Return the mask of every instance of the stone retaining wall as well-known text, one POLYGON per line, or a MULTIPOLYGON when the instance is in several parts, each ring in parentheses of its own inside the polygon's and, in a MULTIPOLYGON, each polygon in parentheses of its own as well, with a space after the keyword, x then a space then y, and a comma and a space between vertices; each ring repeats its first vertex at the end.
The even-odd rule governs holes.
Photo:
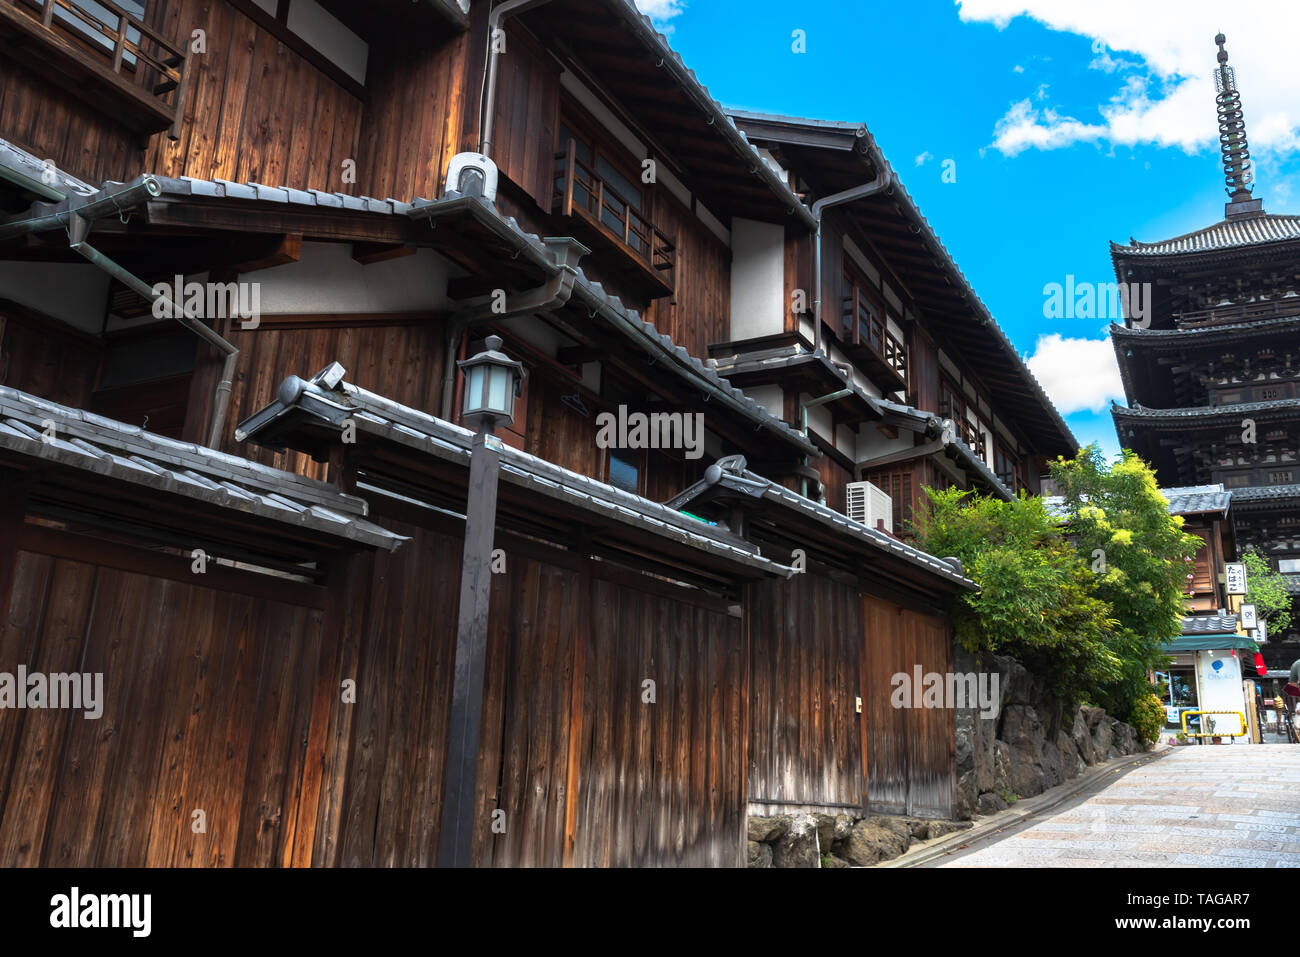
POLYGON ((983 718, 977 709, 957 709, 955 725, 956 790, 954 796, 954 822, 881 815, 865 817, 847 814, 793 814, 748 818, 748 866, 792 868, 868 866, 901 856, 913 842, 933 839, 972 826, 973 817, 999 812, 1021 798, 1036 796, 1077 776, 1093 764, 1146 750, 1134 728, 1107 715, 1103 708, 1079 707, 1067 715, 1065 704, 1049 696, 1044 682, 1010 657, 993 656, 979 663, 958 648, 955 659, 956 672, 997 671, 1001 709, 995 717, 983 718))

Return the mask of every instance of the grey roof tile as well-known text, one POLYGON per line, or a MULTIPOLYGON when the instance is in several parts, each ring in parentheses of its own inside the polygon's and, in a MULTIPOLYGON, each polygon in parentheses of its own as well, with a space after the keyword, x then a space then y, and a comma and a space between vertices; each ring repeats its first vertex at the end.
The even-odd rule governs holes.
POLYGON ((1167 256, 1235 249, 1300 239, 1300 216, 1290 215, 1261 214, 1256 216, 1228 220, 1167 240, 1150 243, 1141 243, 1132 238, 1127 246, 1111 242, 1112 254, 1117 257, 1142 256, 1167 256))
POLYGON ((1216 614, 1182 618, 1181 635, 1226 634, 1236 633, 1237 628, 1238 615, 1230 614, 1221 616, 1216 614))
MULTIPOLYGON (((605 512, 621 521, 637 524, 695 547, 780 577, 790 577, 793 569, 762 557, 755 547, 723 531, 701 523, 670 508, 505 445, 499 452, 502 480, 545 491, 586 508, 605 512)), ((342 381, 331 391, 312 381, 288 403, 280 398, 239 425, 237 436, 257 440, 285 414, 297 409, 319 416, 302 403, 313 402, 354 421, 358 428, 468 466, 473 433, 462 427, 342 381)))
POLYGON ((1233 493, 1226 490, 1222 484, 1165 488, 1160 490, 1169 502, 1168 509, 1169 513, 1175 515, 1185 515, 1209 513, 1223 514, 1227 512, 1231 503, 1233 493))
POLYGON ((1112 404, 1112 417, 1118 419, 1159 421, 1164 420, 1174 421, 1198 419, 1212 419, 1248 415, 1252 413, 1282 412, 1294 410, 1300 411, 1300 398, 1286 398, 1274 400, 1240 403, 1217 406, 1204 406, 1163 409, 1148 408, 1139 404, 1128 407, 1112 404))
POLYGON ((269 520, 284 521, 284 501, 297 502, 301 516, 295 523, 374 547, 394 549, 407 540, 364 519, 369 508, 363 500, 321 482, 216 451, 155 435, 135 426, 39 398, 6 386, 0 386, 0 447, 13 453, 101 474, 123 482, 187 496, 233 508, 269 520), (44 422, 54 422, 54 439, 46 438, 44 422))
POLYGON ((1282 501, 1294 499, 1300 499, 1300 484, 1285 484, 1279 485, 1246 487, 1232 490, 1232 499, 1234 504, 1241 503, 1276 501, 1282 501))

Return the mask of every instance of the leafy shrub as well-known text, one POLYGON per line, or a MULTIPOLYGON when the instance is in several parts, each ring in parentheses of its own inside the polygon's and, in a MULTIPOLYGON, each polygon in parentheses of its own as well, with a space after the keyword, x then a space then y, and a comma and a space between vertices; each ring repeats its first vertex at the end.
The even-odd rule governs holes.
POLYGON ((1040 498, 1023 496, 1009 502, 954 489, 937 491, 927 488, 913 526, 919 545, 931 554, 961 558, 966 574, 980 586, 978 593, 966 593, 953 609, 956 638, 968 651, 1010 654, 1049 683, 1054 693, 1066 701, 1079 701, 1095 687, 1118 678, 1120 663, 1107 646, 1115 624, 1105 603, 1094 596, 1095 579, 1040 498))
POLYGON ((1158 739, 1166 720, 1165 704, 1153 692, 1136 700, 1132 709, 1131 722, 1138 734, 1141 741, 1148 745, 1152 744, 1158 739))

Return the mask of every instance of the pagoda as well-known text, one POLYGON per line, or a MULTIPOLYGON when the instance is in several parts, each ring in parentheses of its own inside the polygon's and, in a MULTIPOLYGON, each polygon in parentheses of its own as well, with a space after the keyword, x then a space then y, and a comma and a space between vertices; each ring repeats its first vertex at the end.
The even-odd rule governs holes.
MULTIPOLYGON (((1287 577, 1292 596, 1300 595, 1300 235, 1300 216, 1268 214, 1253 193, 1253 176, 1239 91, 1221 33, 1215 77, 1222 160, 1228 196, 1224 219, 1205 228, 1162 242, 1111 244, 1111 255, 1120 289, 1140 290, 1147 307, 1110 329, 1128 404, 1111 408, 1121 445, 1138 453, 1155 468, 1162 487, 1222 484, 1231 495, 1238 548, 1254 547, 1287 577)), ((1273 634, 1262 648, 1270 667, 1287 666, 1300 655, 1300 637, 1295 620, 1285 634, 1273 634)))

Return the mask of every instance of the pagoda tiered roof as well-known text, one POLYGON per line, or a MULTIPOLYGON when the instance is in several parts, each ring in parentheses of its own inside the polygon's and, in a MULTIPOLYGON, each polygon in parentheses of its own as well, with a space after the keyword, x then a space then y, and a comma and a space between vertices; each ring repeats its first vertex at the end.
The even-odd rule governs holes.
POLYGON ((1300 398, 1285 398, 1275 400, 1230 404, 1232 405, 1157 409, 1138 405, 1126 407, 1113 404, 1111 411, 1116 421, 1123 420, 1131 422, 1147 421, 1157 424, 1163 422, 1193 424, 1199 419, 1211 422, 1227 418, 1237 418, 1252 414, 1263 414, 1272 417, 1274 413, 1300 412, 1300 398))
POLYGON ((1190 337, 1194 336, 1198 345, 1240 339, 1243 334, 1262 333, 1281 333, 1300 330, 1300 298, 1296 298, 1295 315, 1203 326, 1166 329, 1131 327, 1113 323, 1109 331, 1113 340, 1125 340, 1141 345, 1154 345, 1177 346, 1186 345, 1190 337))
POLYGON ((1186 256, 1207 253, 1247 249, 1300 240, 1300 216, 1262 213, 1256 215, 1226 219, 1210 226, 1163 241, 1144 243, 1131 238, 1128 245, 1111 242, 1112 259, 1186 256))

